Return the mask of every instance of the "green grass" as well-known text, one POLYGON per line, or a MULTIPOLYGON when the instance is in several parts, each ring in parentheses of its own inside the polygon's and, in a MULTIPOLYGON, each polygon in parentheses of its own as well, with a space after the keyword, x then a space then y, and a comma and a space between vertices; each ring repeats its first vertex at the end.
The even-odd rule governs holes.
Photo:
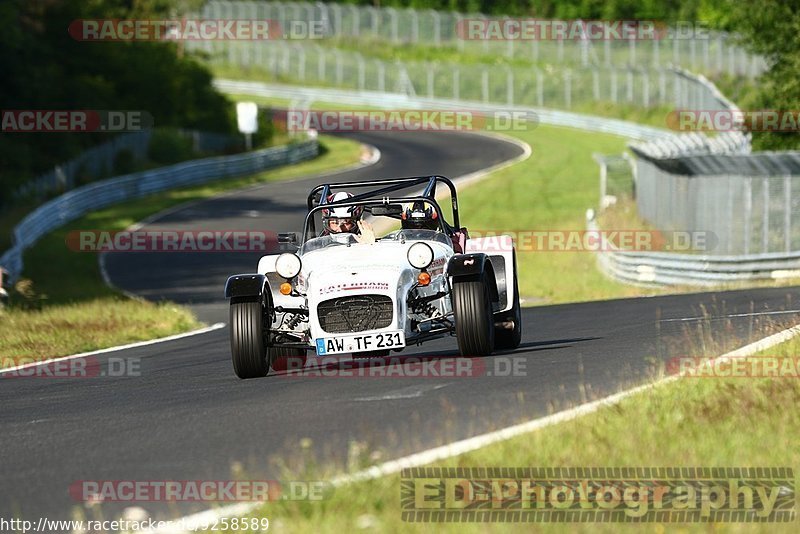
MULTIPOLYGON (((763 466, 800 468, 800 412, 790 408, 800 403, 800 382, 795 378, 708 378, 688 377, 644 391, 594 413, 495 444, 433 465, 455 467, 624 467, 676 466, 744 467, 763 466)), ((272 528, 287 532, 340 532, 366 527, 377 532, 516 532, 523 530, 551 532, 638 532, 645 528, 649 531, 710 532, 797 532, 797 523, 736 524, 683 524, 555 523, 543 524, 495 523, 403 523, 400 516, 400 476, 392 475, 371 481, 355 483, 332 491, 322 501, 278 501, 265 504, 257 515, 269 518, 272 528)), ((761 354, 771 356, 796 358, 800 348, 800 341, 796 338, 761 354)), ((317 480, 321 474, 312 469, 293 475, 298 479, 317 480)), ((365 462, 375 451, 363 450, 365 462)))
POLYGON ((65 244, 68 234, 73 231, 102 229, 108 231, 122 230, 145 217, 182 203, 209 198, 221 192, 254 184, 306 176, 326 172, 356 163, 361 157, 360 143, 339 138, 321 136, 321 156, 313 160, 245 177, 215 181, 199 186, 169 191, 90 213, 45 236, 24 254, 25 270, 8 309, 2 311, 0 322, 0 357, 43 359, 187 331, 200 325, 188 310, 173 304, 156 304, 127 298, 103 283, 96 255, 92 253, 78 253, 70 251, 65 244))
MULTIPOLYGON (((459 198, 463 224, 475 230, 492 231, 584 231, 586 226, 585 214, 586 208, 595 208, 599 202, 599 169, 591 156, 593 152, 619 153, 624 150, 626 140, 615 136, 558 127, 539 125, 535 130, 528 132, 513 132, 514 136, 532 146, 532 155, 528 160, 495 173, 490 177, 459 192, 459 198)), ((555 303, 594 300, 652 294, 657 291, 623 285, 607 278, 597 268, 595 254, 588 252, 527 251, 518 249, 521 296, 529 303, 555 303)))
POLYGON ((48 306, 40 310, 0 310, 0 368, 4 367, 122 344, 153 339, 194 329, 200 326, 190 311, 182 307, 168 303, 159 304, 122 299, 110 296, 76 303, 48 306))

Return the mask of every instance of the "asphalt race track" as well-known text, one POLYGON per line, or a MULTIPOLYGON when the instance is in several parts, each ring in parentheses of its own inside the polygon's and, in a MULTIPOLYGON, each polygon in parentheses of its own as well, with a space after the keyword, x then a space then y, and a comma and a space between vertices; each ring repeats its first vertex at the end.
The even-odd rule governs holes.
MULTIPOLYGON (((84 506, 69 496, 68 487, 79 480, 227 480, 233 478, 232 467, 239 464, 250 479, 278 478, 277 457, 291 462, 300 456, 299 440, 310 437, 313 452, 319 459, 344 467, 350 440, 357 440, 381 452, 383 461, 530 419, 641 383, 651 376, 653 360, 689 354, 698 343, 698 324, 712 327, 722 348, 735 348, 796 321, 800 289, 763 289, 525 308, 523 345, 512 353, 470 360, 474 377, 323 377, 280 374, 257 380, 238 381, 231 368, 227 328, 189 338, 113 353, 107 356, 141 359, 141 375, 120 378, 68 379, 17 378, 5 380, 0 389, 2 431, 0 461, 0 516, 70 518, 73 508, 84 506), (518 374, 507 376, 508 357, 517 365, 518 374)), ((106 256, 107 271, 114 285, 152 300, 167 299, 193 306, 201 319, 210 323, 228 320, 222 285, 229 274, 254 271, 258 255, 243 253, 120 253, 106 256)), ((418 134, 359 134, 354 137, 378 147, 383 156, 379 164, 334 176, 337 181, 438 173, 455 177, 517 156, 520 147, 472 134, 422 133, 418 134)), ((155 221, 149 229, 299 231, 307 189, 323 181, 319 177, 246 189, 179 209, 155 221)), ((392 365, 408 368, 456 358, 456 340, 448 338, 403 351, 398 357, 421 356, 410 363, 392 365)), ((158 519, 208 508, 208 504, 136 503, 158 519)), ((112 517, 128 504, 105 504, 102 515, 112 517)), ((462 213, 462 222, 469 227, 469 213, 462 213)), ((338 367, 351 365, 348 357, 338 367)))

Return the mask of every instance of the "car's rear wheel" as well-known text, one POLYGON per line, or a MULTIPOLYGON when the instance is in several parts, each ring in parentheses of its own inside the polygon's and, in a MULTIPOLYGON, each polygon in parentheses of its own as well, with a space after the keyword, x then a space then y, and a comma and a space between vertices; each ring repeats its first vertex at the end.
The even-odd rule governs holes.
POLYGON ((300 370, 304 368, 307 359, 307 355, 306 351, 302 349, 298 349, 282 347, 269 347, 268 350, 270 357, 270 367, 275 371, 300 370))
POLYGON ((522 325, 520 300, 517 279, 516 257, 514 253, 513 263, 514 267, 514 276, 513 281, 514 289, 512 299, 512 306, 510 310, 495 315, 494 320, 496 322, 506 323, 510 321, 514 323, 512 329, 500 327, 495 328, 495 349, 508 350, 515 349, 520 345, 522 325))
POLYGON ((230 307, 230 335, 232 360, 234 371, 237 377, 244 379, 267 376, 269 368, 266 357, 267 353, 264 341, 263 320, 263 308, 260 301, 232 301, 230 307))
POLYGON ((484 277, 476 280, 462 281, 454 280, 452 288, 452 297, 455 320, 455 329, 459 350, 462 356, 483 356, 491 354, 494 348, 494 336, 495 332, 492 311, 492 304, 488 285, 484 277))

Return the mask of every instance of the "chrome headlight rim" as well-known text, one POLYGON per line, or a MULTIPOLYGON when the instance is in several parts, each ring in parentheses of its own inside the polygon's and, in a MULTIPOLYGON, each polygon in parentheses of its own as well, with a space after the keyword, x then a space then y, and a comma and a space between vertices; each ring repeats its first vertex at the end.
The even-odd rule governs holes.
POLYGON ((424 242, 417 242, 410 246, 407 252, 407 258, 412 267, 422 270, 430 266, 434 259, 434 252, 431 246, 424 242))
POLYGON ((299 274, 302 268, 302 261, 298 255, 290 252, 287 252, 280 255, 276 260, 275 267, 278 274, 285 279, 290 280, 299 274))

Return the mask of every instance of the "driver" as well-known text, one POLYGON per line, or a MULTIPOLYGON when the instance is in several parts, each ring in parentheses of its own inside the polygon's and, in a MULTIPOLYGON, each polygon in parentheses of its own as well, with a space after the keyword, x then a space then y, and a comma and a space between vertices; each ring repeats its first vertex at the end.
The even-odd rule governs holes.
MULTIPOLYGON (((321 236, 332 236, 335 241, 345 244, 349 243, 349 235, 353 235, 357 242, 365 244, 374 243, 376 239, 371 225, 361 219, 364 210, 362 206, 344 206, 332 207, 332 209, 326 208, 322 210, 322 214, 324 229, 321 236)), ((327 202, 337 202, 354 197, 350 192, 338 192, 328 197, 327 202)))
MULTIPOLYGON (((343 233, 360 234, 359 225, 363 211, 363 207, 359 206, 338 206, 331 209, 322 209, 322 215, 324 228, 322 235, 338 234, 343 233)), ((327 197, 327 202, 336 202, 354 197, 350 192, 338 192, 327 197)))
POLYGON ((425 201, 415 201, 411 207, 407 207, 402 216, 402 229, 423 229, 435 231, 439 229, 438 213, 430 206, 426 207, 425 201))

